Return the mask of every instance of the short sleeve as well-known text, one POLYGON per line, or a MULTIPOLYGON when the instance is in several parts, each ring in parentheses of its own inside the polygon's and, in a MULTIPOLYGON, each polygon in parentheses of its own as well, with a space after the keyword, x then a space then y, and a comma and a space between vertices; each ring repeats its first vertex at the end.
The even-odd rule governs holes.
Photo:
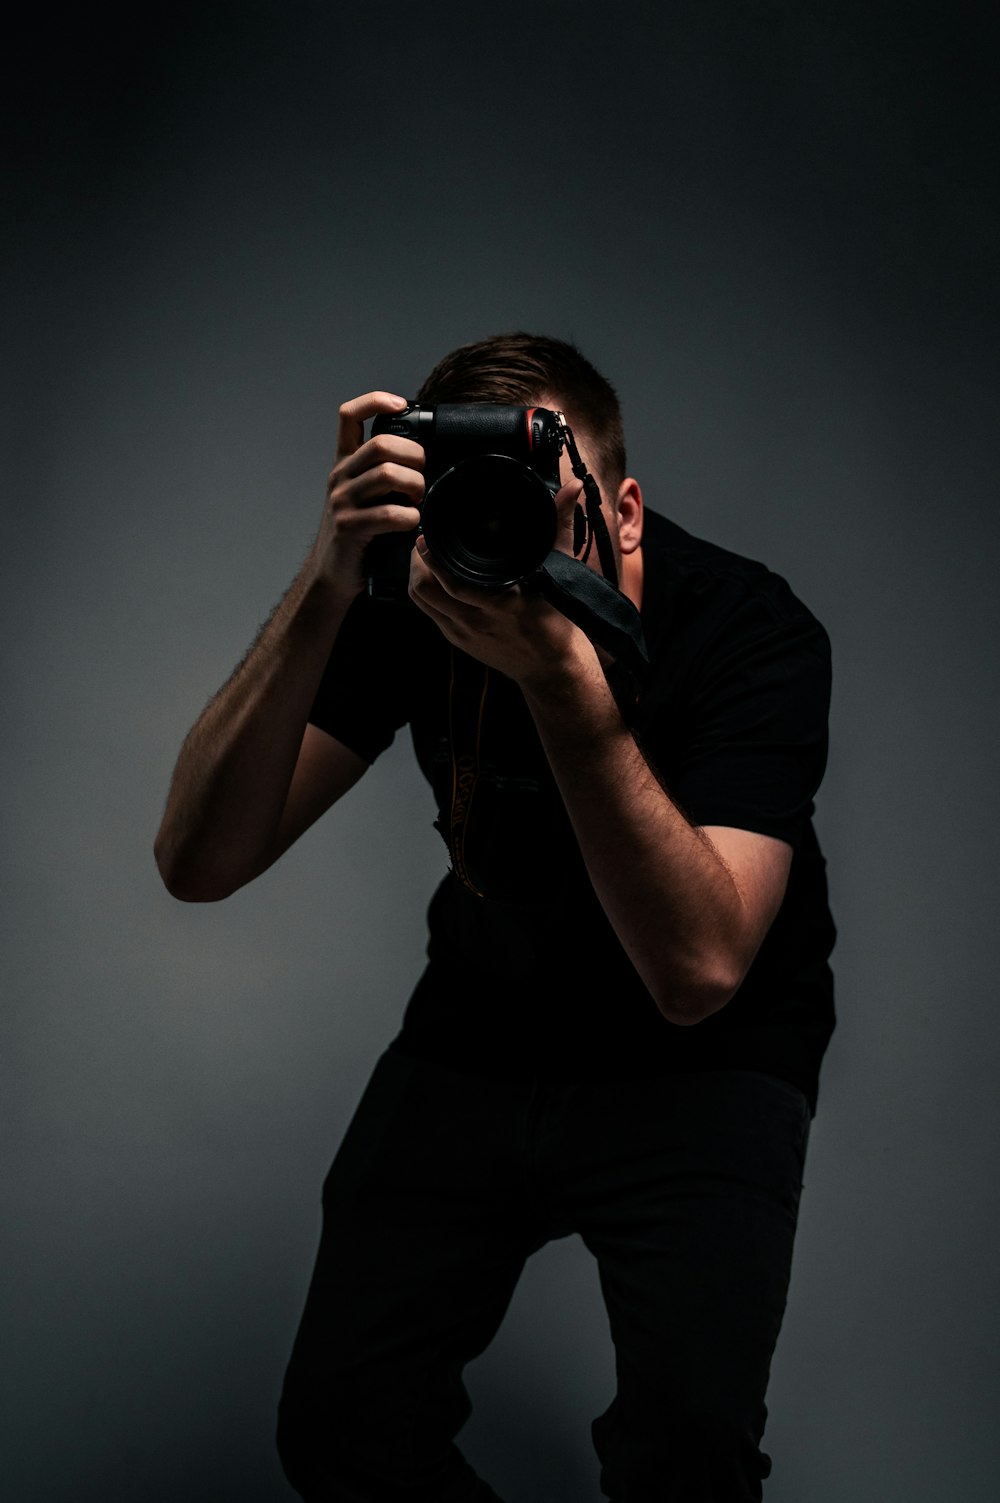
POLYGON ((828 724, 831 684, 830 642, 821 624, 798 601, 792 610, 750 593, 714 634, 692 670, 686 693, 677 707, 667 777, 669 792, 693 824, 729 826, 775 836, 797 847, 813 808, 813 800, 825 771, 828 749, 828 724))
POLYGON ((362 594, 352 604, 342 624, 327 663, 308 717, 310 722, 331 735, 371 764, 392 743, 396 731, 409 719, 413 629, 416 612, 409 603, 374 601, 362 594))

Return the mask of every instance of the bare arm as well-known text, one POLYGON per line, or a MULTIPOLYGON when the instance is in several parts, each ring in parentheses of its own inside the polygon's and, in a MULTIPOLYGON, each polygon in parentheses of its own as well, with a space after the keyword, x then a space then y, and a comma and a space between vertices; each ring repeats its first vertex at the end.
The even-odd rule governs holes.
POLYGON ((620 715, 592 647, 581 642, 579 651, 564 659, 559 672, 521 684, 583 853, 593 886, 621 942, 661 1011, 672 1023, 693 1023, 724 1006, 739 987, 781 903, 793 853, 784 841, 738 829, 693 827, 661 787, 620 715))
POLYGON ((354 783, 365 767, 353 768, 347 748, 342 768, 306 755, 299 770, 300 753, 308 751, 307 718, 324 666, 345 611, 328 599, 325 591, 300 574, 240 667, 207 707, 186 738, 179 755, 154 850, 163 881, 174 896, 189 901, 209 901, 227 896, 268 867, 291 841, 281 841, 285 812, 294 778, 298 800, 311 806, 319 797, 317 782, 329 786, 324 808, 354 783))
POLYGON ((621 717, 595 651, 585 635, 539 597, 516 589, 492 596, 465 586, 436 568, 419 540, 411 567, 411 596, 455 645, 514 679, 522 689, 570 818, 594 889, 621 943, 663 1015, 676 1024, 694 1024, 723 1006, 738 988, 782 901, 791 860, 791 847, 779 840, 737 829, 698 830, 689 823, 659 783, 621 717))
POLYGON ((205 709, 182 745, 154 849, 159 870, 171 894, 193 902, 223 898, 267 868, 309 824, 355 783, 367 766, 360 757, 306 721, 336 635, 351 603, 363 587, 362 556, 369 539, 380 531, 412 529, 420 518, 416 508, 423 493, 423 450, 414 442, 389 436, 364 443, 364 420, 378 412, 397 410, 405 400, 377 391, 341 406, 337 457, 318 534, 304 566, 239 667, 205 709), (385 500, 390 493, 402 493, 410 505, 385 500))

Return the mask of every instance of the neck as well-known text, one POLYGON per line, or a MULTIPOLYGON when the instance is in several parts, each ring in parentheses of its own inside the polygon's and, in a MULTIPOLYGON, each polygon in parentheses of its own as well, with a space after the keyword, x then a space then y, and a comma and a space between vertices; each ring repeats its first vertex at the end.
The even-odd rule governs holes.
POLYGON ((622 592, 639 609, 642 603, 643 585, 643 558, 641 546, 629 553, 621 556, 619 567, 619 585, 622 592))

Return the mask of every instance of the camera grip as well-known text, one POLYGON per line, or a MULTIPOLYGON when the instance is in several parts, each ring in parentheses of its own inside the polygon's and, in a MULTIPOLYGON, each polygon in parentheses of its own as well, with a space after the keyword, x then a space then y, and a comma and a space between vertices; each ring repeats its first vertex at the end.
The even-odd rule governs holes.
MULTIPOLYGON (((420 529, 414 528, 405 532, 391 531, 379 533, 370 539, 364 551, 362 570, 366 578, 368 595, 374 599, 397 601, 407 599, 411 551, 420 529)), ((387 503, 412 507, 412 499, 401 493, 392 492, 380 499, 387 503)))

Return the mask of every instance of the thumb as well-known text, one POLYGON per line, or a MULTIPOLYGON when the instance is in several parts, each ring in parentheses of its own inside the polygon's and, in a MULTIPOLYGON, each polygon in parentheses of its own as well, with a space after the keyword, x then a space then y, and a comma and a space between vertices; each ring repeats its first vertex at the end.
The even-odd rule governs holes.
POLYGON ((554 499, 557 516, 555 548, 572 555, 575 551, 574 546, 574 521, 577 508, 582 503, 583 482, 575 477, 559 489, 554 499))

